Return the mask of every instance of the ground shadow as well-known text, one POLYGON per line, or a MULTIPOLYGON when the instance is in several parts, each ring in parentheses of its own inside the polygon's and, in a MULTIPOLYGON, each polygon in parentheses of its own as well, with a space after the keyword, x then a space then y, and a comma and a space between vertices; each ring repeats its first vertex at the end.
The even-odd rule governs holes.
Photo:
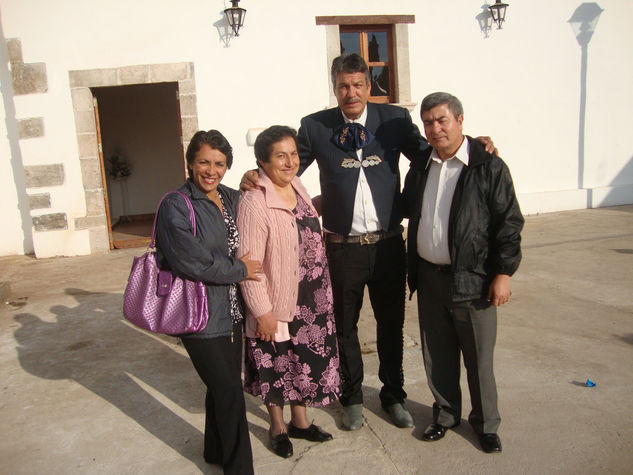
MULTIPOLYGON (((405 402, 405 406, 412 416, 414 420, 414 427, 411 435, 420 441, 426 427, 433 422, 433 412, 432 407, 408 398, 405 402)), ((379 390, 373 387, 363 386, 364 408, 370 411, 388 423, 392 423, 391 419, 387 412, 382 409, 379 396, 379 390)), ((462 419, 459 426, 452 430, 470 443, 479 450, 480 446, 476 435, 466 420, 462 419)))
MULTIPOLYGON (((255 396, 245 393, 246 411, 256 418, 266 421, 264 426, 253 422, 250 417, 247 417, 249 430, 251 437, 259 440, 262 444, 270 449, 269 437, 268 433, 269 425, 269 416, 260 396, 255 396)), ((335 401, 326 406, 320 407, 307 407, 307 414, 308 420, 313 420, 315 411, 320 411, 327 414, 332 420, 333 425, 342 430, 340 419, 341 407, 339 401, 335 401)), ((290 417, 290 408, 285 406, 284 411, 285 420, 288 421, 290 417)))
POLYGON ((173 412, 137 383, 136 379, 187 411, 194 413, 204 413, 204 389, 188 357, 179 353, 167 343, 125 323, 120 312, 122 294, 94 293, 68 287, 64 292, 76 299, 78 305, 70 307, 62 305, 53 306, 50 310, 55 316, 55 320, 40 317, 31 313, 19 313, 14 318, 21 326, 14 331, 19 362, 26 371, 37 377, 54 380, 72 379, 110 403, 157 438, 195 464, 205 473, 214 473, 217 469, 205 464, 202 455, 203 436, 199 430, 173 412))
POLYGON ((585 381, 572 380, 574 381, 570 381, 570 384, 577 386, 591 388, 596 386, 587 385, 587 382, 585 381))
POLYGON ((630 334, 616 335, 616 336, 618 339, 625 343, 627 343, 631 345, 633 345, 633 333, 628 333, 630 334))

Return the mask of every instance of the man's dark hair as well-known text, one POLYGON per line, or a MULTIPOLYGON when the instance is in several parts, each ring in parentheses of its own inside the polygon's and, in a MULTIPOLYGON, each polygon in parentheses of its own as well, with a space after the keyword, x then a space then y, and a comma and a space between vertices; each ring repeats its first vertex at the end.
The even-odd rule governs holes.
POLYGON ((341 55, 334 59, 332 63, 331 72, 332 83, 333 87, 336 85, 336 79, 339 73, 343 72, 348 73, 355 73, 359 72, 364 73, 367 85, 371 83, 371 79, 369 69, 364 59, 356 53, 347 54, 341 55))
POLYGON ((191 139, 186 151, 186 159, 189 178, 192 178, 192 172, 190 167, 193 163, 196 155, 200 150, 204 144, 208 145, 213 149, 218 150, 226 156, 227 168, 230 169, 232 165, 233 159, 232 148, 228 141, 219 131, 213 129, 208 131, 199 131, 195 133, 191 139))
POLYGON ((463 114, 463 108, 462 104, 458 98, 446 92, 436 92, 426 96, 422 101, 420 113, 427 111, 439 105, 447 104, 449 109, 453 114, 455 118, 463 114))
POLYGON ((257 137, 254 144, 254 152, 257 160, 263 163, 266 163, 270 161, 270 156, 274 144, 282 140, 287 137, 291 137, 296 142, 297 133, 295 129, 287 126, 273 125, 260 133, 257 137))

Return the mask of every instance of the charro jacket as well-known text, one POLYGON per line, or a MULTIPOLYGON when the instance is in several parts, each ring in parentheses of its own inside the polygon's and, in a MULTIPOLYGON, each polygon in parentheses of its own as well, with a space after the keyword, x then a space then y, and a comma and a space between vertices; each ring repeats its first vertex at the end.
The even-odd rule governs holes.
MULTIPOLYGON (((232 335, 232 318, 230 314, 229 284, 239 282, 247 276, 246 265, 238 259, 229 256, 227 240, 227 231, 221 211, 189 178, 179 190, 190 198, 195 213, 197 234, 194 238, 187 205, 183 198, 176 194, 172 194, 165 199, 158 210, 156 233, 156 242, 160 268, 171 270, 182 277, 206 283, 209 314, 208 324, 201 332, 187 335, 192 338, 209 338, 232 335)), ((240 196, 239 192, 220 184, 217 188, 223 199, 227 211, 235 220, 240 196)))
MULTIPOLYGON (((365 126, 376 138, 363 149, 364 159, 374 156, 380 159, 377 165, 364 168, 365 175, 369 185, 379 221, 384 231, 396 229, 402 220, 402 211, 400 189, 399 159, 401 152, 410 159, 420 155, 428 148, 428 144, 412 121, 408 110, 392 105, 367 103, 367 117, 365 126)), ((354 203, 359 173, 359 168, 341 166, 345 159, 357 160, 356 152, 347 152, 336 146, 331 140, 336 130, 345 123, 341 110, 337 107, 308 115, 302 119, 297 138, 297 144, 301 162, 299 175, 316 159, 319 168, 322 199, 322 207, 323 227, 329 231, 343 235, 348 235, 351 228, 354 209, 354 203)))
MULTIPOLYGON (((498 274, 512 275, 517 269, 521 260, 520 235, 524 222, 515 193, 509 169, 501 159, 486 152, 479 142, 467 137, 470 145, 469 162, 461 171, 451 205, 448 234, 452 276, 451 296, 455 302, 477 299, 486 296, 492 279, 498 274)), ((409 171, 406 176, 403 192, 406 211, 410 219, 408 230, 408 279, 411 295, 418 289, 420 284, 417 280, 417 234, 424 192, 430 161, 431 147, 421 158, 412 160, 409 171)))

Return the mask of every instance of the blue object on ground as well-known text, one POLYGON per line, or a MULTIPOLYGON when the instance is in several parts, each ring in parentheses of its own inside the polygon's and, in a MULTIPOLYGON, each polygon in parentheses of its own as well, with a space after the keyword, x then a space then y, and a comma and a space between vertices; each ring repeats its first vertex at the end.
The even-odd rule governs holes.
POLYGON ((595 387, 596 385, 597 384, 590 379, 587 379, 586 383, 585 384, 586 387, 595 387))

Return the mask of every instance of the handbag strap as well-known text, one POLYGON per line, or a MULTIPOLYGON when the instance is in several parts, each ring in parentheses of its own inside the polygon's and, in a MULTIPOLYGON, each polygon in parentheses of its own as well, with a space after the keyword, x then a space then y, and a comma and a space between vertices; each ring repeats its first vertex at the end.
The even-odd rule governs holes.
POLYGON ((192 204, 188 196, 181 192, 177 190, 166 193, 160 200, 158 204, 152 230, 151 239, 149 246, 151 248, 155 248, 155 236, 157 220, 158 216, 158 212, 163 201, 170 195, 175 193, 180 195, 184 198, 190 213, 190 220, 193 230, 193 235, 196 236, 196 222, 195 215, 192 204))

